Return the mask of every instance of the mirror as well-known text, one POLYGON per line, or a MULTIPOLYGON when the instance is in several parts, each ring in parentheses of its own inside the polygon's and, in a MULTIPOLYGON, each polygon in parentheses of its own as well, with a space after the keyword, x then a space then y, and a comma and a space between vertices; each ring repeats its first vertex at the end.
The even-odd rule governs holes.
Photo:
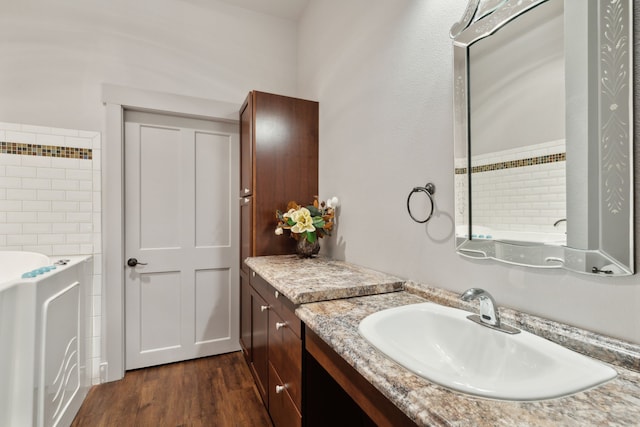
POLYGON ((632 0, 470 0, 462 19, 451 28, 454 48, 455 183, 456 245, 458 253, 465 256, 543 268, 563 268, 587 274, 628 275, 634 272, 633 234, 632 95, 632 0))

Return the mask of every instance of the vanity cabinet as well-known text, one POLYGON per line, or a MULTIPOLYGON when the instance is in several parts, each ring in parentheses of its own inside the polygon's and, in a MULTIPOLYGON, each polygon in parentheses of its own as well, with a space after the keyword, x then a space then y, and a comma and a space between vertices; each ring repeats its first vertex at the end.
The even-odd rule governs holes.
POLYGON ((274 234, 276 223, 275 210, 285 210, 289 201, 296 201, 303 204, 311 203, 318 194, 318 120, 319 106, 317 102, 260 92, 251 91, 240 109, 240 172, 241 228, 240 232, 241 270, 248 272, 243 260, 250 256, 291 254, 295 252, 295 240, 274 234))
POLYGON ((295 305, 271 286, 259 275, 250 270, 248 285, 244 281, 240 292, 247 297, 243 299, 243 328, 241 334, 245 343, 245 356, 264 402, 276 427, 298 427, 302 425, 302 323, 294 313, 295 305))
POLYGON ((301 326, 293 311, 295 307, 281 295, 276 296, 274 288, 247 267, 243 260, 249 257, 295 253, 295 240, 288 237, 275 235, 275 210, 285 210, 289 201, 295 201, 302 204, 311 203, 318 194, 318 120, 319 106, 317 102, 256 91, 251 91, 240 109, 240 186, 239 190, 240 218, 240 344, 263 399, 277 427, 301 424, 301 326))

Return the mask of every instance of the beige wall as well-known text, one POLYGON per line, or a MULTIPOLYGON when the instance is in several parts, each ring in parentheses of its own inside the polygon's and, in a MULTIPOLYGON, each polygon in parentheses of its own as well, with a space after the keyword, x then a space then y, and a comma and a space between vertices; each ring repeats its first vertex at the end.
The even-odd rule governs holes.
POLYGON ((0 121, 96 131, 103 130, 105 112, 102 104, 101 85, 106 83, 141 89, 217 100, 240 104, 249 90, 254 89, 294 95, 296 88, 296 26, 292 21, 280 19, 234 7, 218 1, 198 2, 187 0, 82 0, 0 0, 0 55, 3 67, 0 77, 0 121))
MULTIPOLYGON (((240 105, 251 89, 296 95, 297 28, 294 22, 244 10, 213 0, 198 2, 187 0, 108 0, 28 0, 20 1, 0 0, 0 55, 4 67, 0 75, 0 141, 51 145, 76 146, 80 136, 94 135, 99 143, 92 145, 94 160, 51 159, 34 156, 0 155, 0 228, 0 249, 25 249, 51 254, 95 253, 94 280, 92 291, 91 374, 94 383, 100 379, 99 364, 108 354, 108 348, 101 348, 100 343, 109 327, 106 315, 113 307, 103 305, 105 290, 119 284, 102 285, 102 264, 120 264, 102 255, 101 206, 101 147, 108 151, 108 142, 116 139, 103 139, 107 114, 103 105, 103 84, 108 84, 113 98, 124 87, 134 88, 133 94, 146 101, 149 93, 171 94, 159 97, 167 105, 177 101, 184 111, 211 111, 209 100, 225 101, 220 105, 240 105), (90 174, 85 178, 62 182, 59 177, 75 176, 74 167, 90 174), (94 192, 57 191, 56 185, 73 188, 83 186, 94 192), (37 179, 49 169, 57 181, 37 179), (47 212, 34 212, 46 208, 53 212, 55 222, 47 212), (64 211, 55 213, 57 204, 64 211), (14 172, 21 178, 11 177, 14 172)), ((117 360, 107 360, 116 367, 117 360)))
MULTIPOLYGON (((325 0, 310 3, 300 25, 299 66, 300 95, 320 101, 320 196, 337 195, 342 201, 336 234, 324 243, 326 252, 352 262, 421 282, 459 292, 473 286, 488 289, 500 304, 574 325, 640 343, 640 280, 638 276, 606 279, 559 270, 543 271, 486 261, 474 261, 462 258, 455 253, 453 240, 454 204, 452 113, 452 50, 449 29, 463 14, 467 1, 375 0, 325 0), (412 222, 406 211, 406 198, 412 187, 432 182, 436 185, 437 215, 426 226, 412 222)), ((640 230, 640 224, 636 218, 636 230, 640 230)))
MULTIPOLYGON (((342 200, 336 234, 325 242, 325 250, 336 257, 446 289, 462 291, 472 286, 483 287, 493 293, 500 304, 640 343, 640 286, 638 276, 610 279, 580 275, 563 271, 544 271, 464 259, 455 254, 453 247, 454 226, 451 53, 450 26, 462 16, 467 0, 430 1, 426 0, 312 0, 297 29, 292 22, 245 11, 211 0, 206 6, 187 0, 105 1, 45 0, 0 1, 0 54, 4 60, 0 81, 0 121, 87 130, 103 130, 105 114, 100 91, 102 82, 142 89, 240 103, 250 88, 320 100, 320 196, 338 195, 342 200), (411 188, 429 181, 436 185, 437 216, 425 226, 412 222, 406 212, 406 198, 411 188)), ((640 175, 640 167, 636 161, 636 181, 640 175)))

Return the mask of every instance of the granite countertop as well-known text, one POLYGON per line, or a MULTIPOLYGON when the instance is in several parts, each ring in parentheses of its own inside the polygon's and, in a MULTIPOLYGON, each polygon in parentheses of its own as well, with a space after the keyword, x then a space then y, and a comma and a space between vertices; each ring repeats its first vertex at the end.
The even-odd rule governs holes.
POLYGON ((301 259, 295 256, 266 256, 249 258, 244 262, 295 304, 302 304, 295 310, 298 317, 383 394, 419 425, 466 426, 547 426, 551 425, 574 426, 600 425, 615 426, 638 425, 640 418, 640 345, 632 344, 505 308, 500 308, 502 321, 609 364, 617 371, 618 377, 595 388, 558 399, 530 402, 515 402, 492 400, 459 393, 433 383, 411 372, 385 356, 358 334, 358 323, 369 314, 388 308, 428 301, 477 312, 477 303, 460 302, 459 296, 451 292, 408 281, 363 267, 322 257, 307 259, 301 259))
MULTIPOLYGON (((357 329, 360 321, 368 315, 387 308, 423 302, 429 300, 449 306, 458 297, 448 292, 409 282, 404 286, 408 291, 305 304, 295 311, 300 319, 335 350, 338 354, 419 425, 428 426, 438 425, 449 426, 547 426, 551 425, 574 426, 602 425, 613 426, 638 425, 640 418, 640 373, 622 366, 636 366, 640 356, 640 347, 610 339, 602 346, 595 345, 595 353, 617 353, 608 358, 617 362, 610 365, 619 373, 616 378, 596 388, 558 399, 530 402, 514 402, 485 399, 460 393, 435 384, 409 371, 386 357, 360 336, 357 329)), ((533 329, 574 339, 573 346, 580 347, 578 336, 586 335, 587 344, 582 343, 582 350, 587 353, 592 350, 590 340, 597 344, 598 339, 592 334, 559 324, 553 327, 532 316, 518 317, 509 312, 503 320, 510 318, 516 326, 533 329)))
POLYGON ((301 304, 305 303, 398 291, 403 289, 404 280, 394 276, 356 265, 323 257, 306 258, 300 258, 295 255, 282 255, 278 256, 267 256, 247 258, 244 263, 261 276, 277 290, 295 304, 301 304))

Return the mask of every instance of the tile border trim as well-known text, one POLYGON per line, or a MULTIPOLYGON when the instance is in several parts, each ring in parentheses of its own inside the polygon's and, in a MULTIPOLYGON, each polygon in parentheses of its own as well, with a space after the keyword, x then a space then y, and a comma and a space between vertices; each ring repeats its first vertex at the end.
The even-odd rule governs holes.
POLYGON ((51 157, 73 159, 92 160, 93 156, 93 149, 83 148, 33 144, 16 142, 0 141, 0 154, 8 154, 34 156, 51 157))
MULTIPOLYGON (((500 162, 477 166, 473 166, 471 171, 472 173, 487 172, 491 171, 516 168, 536 165, 566 161, 566 153, 560 153, 552 154, 529 158, 500 162)), ((455 168, 455 174, 458 175, 467 173, 467 167, 462 168, 455 168)))

